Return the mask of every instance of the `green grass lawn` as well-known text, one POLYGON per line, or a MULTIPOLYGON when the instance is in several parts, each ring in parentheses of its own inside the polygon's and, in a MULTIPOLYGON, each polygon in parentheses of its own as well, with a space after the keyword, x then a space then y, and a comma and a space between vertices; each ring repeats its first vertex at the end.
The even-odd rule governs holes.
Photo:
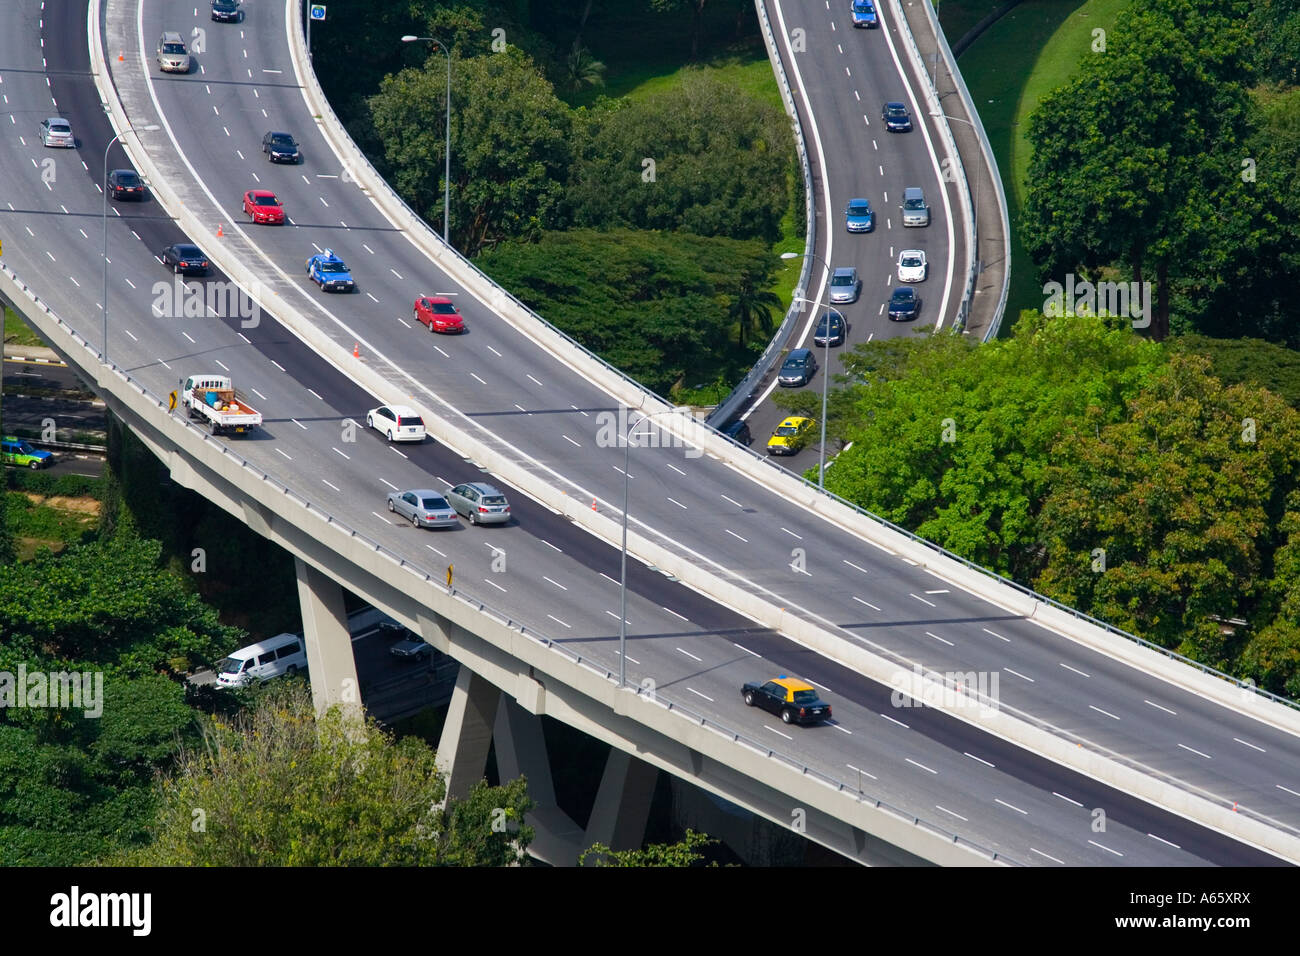
POLYGON ((4 314, 3 334, 5 343, 26 346, 41 346, 45 344, 42 339, 11 310, 0 306, 4 314))
POLYGON ((950 44, 954 44, 959 40, 983 18, 1003 4, 1007 0, 935 0, 934 4, 941 25, 950 44))
MULTIPOLYGON (((1001 334, 1008 334, 1021 309, 1042 308, 1043 295, 1034 264, 1019 241, 1024 182, 1031 154, 1023 134, 1030 114, 1044 95, 1064 83, 1084 55, 1089 55, 1093 28, 1112 29, 1117 14, 1130 0, 1089 0, 1081 5, 1077 0, 1026 0, 986 31, 960 58, 959 65, 993 148, 1007 196, 1012 235, 1011 247, 1012 269, 1007 308, 1001 334)), ((956 7, 968 4, 984 10, 983 0, 947 0, 943 3, 945 27, 956 7)))

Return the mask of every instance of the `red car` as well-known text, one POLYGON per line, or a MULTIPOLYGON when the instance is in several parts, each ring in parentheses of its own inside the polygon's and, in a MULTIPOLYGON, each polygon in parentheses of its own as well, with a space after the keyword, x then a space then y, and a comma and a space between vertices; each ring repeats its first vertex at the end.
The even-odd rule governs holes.
POLYGON ((250 190, 244 194, 243 207, 244 212, 249 215, 253 223, 283 224, 285 220, 284 212, 279 200, 274 193, 264 190, 250 190))
POLYGON ((455 306, 449 298, 438 296, 423 296, 414 301, 414 315, 418 321, 428 326, 431 332, 458 334, 464 332, 464 323, 455 306))

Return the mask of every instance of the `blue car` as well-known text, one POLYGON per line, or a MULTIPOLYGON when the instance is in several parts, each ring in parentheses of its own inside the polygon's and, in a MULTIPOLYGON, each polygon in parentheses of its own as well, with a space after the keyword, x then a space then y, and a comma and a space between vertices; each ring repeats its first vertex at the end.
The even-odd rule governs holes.
POLYGON ((868 200, 864 198, 850 199, 845 211, 847 232, 870 232, 874 230, 874 215, 868 200))
POLYGON ((852 23, 855 28, 876 28, 879 24, 877 13, 871 0, 853 0, 851 7, 852 23))
POLYGON ((356 286, 345 263, 330 249, 326 249, 323 253, 313 256, 306 261, 306 269, 309 277, 325 291, 352 291, 356 286))

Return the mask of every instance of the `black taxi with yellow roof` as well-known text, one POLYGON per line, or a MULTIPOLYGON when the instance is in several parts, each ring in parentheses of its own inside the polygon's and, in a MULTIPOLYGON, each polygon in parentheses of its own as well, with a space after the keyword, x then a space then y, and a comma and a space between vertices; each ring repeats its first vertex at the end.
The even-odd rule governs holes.
POLYGON ((829 719, 832 714, 831 706, 820 699, 814 687, 810 683, 781 675, 764 683, 750 682, 743 686, 742 695, 747 705, 760 707, 780 716, 784 723, 813 723, 829 719))

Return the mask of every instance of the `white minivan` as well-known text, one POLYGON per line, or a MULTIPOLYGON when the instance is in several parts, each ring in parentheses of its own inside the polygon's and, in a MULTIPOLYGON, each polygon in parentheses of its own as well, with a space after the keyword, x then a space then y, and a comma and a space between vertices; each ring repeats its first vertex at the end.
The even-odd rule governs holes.
POLYGON ((301 668, 307 668, 307 661, 303 639, 293 634, 283 633, 265 641, 236 650, 216 664, 216 684, 221 687, 243 687, 256 680, 263 681, 286 674, 294 674, 301 668))

